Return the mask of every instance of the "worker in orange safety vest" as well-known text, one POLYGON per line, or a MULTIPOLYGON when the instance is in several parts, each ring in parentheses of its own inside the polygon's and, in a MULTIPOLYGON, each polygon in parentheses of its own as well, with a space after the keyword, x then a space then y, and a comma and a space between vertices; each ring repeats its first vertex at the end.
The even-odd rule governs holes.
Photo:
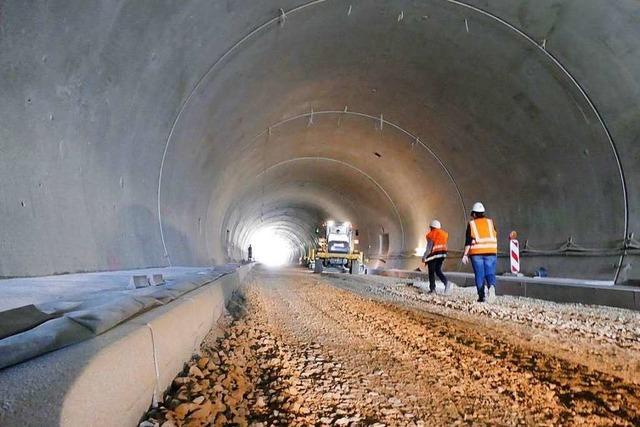
POLYGON ((472 218, 467 227, 464 252, 462 260, 463 264, 468 264, 470 258, 473 269, 478 296, 478 302, 485 302, 485 297, 484 283, 487 283, 489 295, 492 299, 495 295, 497 252, 497 232, 493 220, 485 216, 485 208, 482 203, 476 202, 472 208, 471 216, 472 218))
POLYGON ((442 270, 442 266, 447 256, 447 251, 448 233, 442 229, 441 224, 438 220, 433 220, 430 225, 430 230, 426 235, 427 243, 427 247, 422 259, 428 268, 429 282, 429 294, 436 294, 436 288, 435 275, 445 284, 445 294, 449 294, 450 286, 448 281, 442 270))

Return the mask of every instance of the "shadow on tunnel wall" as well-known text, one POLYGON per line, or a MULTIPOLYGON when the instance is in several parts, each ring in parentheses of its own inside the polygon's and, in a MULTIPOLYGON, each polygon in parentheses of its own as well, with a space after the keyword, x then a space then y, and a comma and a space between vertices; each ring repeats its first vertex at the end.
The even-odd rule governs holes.
POLYGON ((172 265, 187 266, 204 266, 211 265, 210 260, 198 258, 192 240, 186 234, 175 227, 165 219, 162 224, 165 243, 169 257, 165 256, 160 236, 157 214, 145 206, 139 205, 129 205, 122 209, 119 216, 119 223, 122 230, 122 235, 114 239, 115 233, 104 236, 104 249, 107 265, 109 270, 136 268, 146 268, 172 265))

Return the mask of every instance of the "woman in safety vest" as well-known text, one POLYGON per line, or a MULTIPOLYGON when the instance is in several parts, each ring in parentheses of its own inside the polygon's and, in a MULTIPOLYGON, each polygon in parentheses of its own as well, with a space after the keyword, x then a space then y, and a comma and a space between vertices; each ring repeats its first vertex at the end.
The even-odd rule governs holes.
POLYGON ((485 209, 482 203, 477 202, 473 205, 471 214, 472 218, 467 228, 464 252, 462 262, 466 265, 469 261, 470 256, 473 269, 478 296, 478 302, 485 302, 485 297, 484 284, 486 280, 490 296, 495 295, 497 251, 497 233, 493 221, 485 216, 485 209))
POLYGON ((441 229, 441 223, 437 220, 433 220, 430 225, 430 230, 426 235, 428 245, 423 257, 422 261, 426 263, 428 270, 430 289, 428 293, 436 293, 436 288, 435 275, 445 284, 445 293, 449 293, 449 283, 442 271, 442 266, 447 256, 447 251, 448 233, 441 229))

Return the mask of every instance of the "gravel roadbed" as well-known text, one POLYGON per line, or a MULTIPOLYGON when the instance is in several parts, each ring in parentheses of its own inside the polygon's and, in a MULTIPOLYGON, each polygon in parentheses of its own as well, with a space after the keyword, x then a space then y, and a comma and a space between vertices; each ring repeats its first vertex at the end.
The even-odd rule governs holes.
MULTIPOLYGON (((313 275, 300 270, 260 270, 256 272, 245 296, 232 301, 227 323, 216 327, 203 343, 201 353, 188 363, 158 404, 145 415, 141 427, 215 426, 330 425, 416 426, 433 425, 640 425, 640 386, 633 381, 575 362, 538 346, 545 342, 524 341, 509 330, 501 331, 493 322, 507 323, 509 318, 490 314, 504 309, 520 319, 509 324, 559 333, 565 329, 539 326, 533 308, 536 303, 507 301, 499 297, 491 304, 475 304, 468 289, 455 288, 452 296, 425 296, 420 289, 392 280, 368 277, 313 275), (480 318, 491 322, 469 321, 480 318)), ((637 357, 637 331, 632 324, 609 335, 585 330, 583 338, 613 345, 637 357)), ((563 307, 555 311, 558 324, 578 308, 563 307)), ((617 321, 616 315, 608 312, 593 320, 598 322, 617 321)), ((586 322, 581 312, 572 318, 578 331, 586 322)))

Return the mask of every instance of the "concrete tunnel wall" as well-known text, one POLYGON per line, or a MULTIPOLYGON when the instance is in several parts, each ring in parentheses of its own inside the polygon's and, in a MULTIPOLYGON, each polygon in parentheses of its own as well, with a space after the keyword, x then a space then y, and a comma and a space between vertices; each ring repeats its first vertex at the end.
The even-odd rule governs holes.
POLYGON ((406 1, 359 0, 205 1, 114 1, 95 4, 77 0, 64 2, 6 1, 0 8, 0 277, 166 265, 202 265, 239 257, 257 228, 276 225, 296 245, 312 243, 314 224, 338 213, 358 225, 365 249, 372 258, 380 256, 379 234, 389 232, 390 245, 386 266, 408 266, 429 220, 437 216, 451 233, 453 249, 461 249, 467 212, 473 201, 483 200, 497 223, 503 249, 508 231, 515 229, 536 249, 555 249, 571 236, 576 244, 607 251, 608 256, 546 256, 523 261, 529 271, 544 264, 552 275, 624 280, 640 278, 637 256, 632 249, 622 259, 620 249, 626 235, 640 229, 640 48, 640 6, 636 0, 541 1, 469 0, 465 3, 436 0, 406 1))

